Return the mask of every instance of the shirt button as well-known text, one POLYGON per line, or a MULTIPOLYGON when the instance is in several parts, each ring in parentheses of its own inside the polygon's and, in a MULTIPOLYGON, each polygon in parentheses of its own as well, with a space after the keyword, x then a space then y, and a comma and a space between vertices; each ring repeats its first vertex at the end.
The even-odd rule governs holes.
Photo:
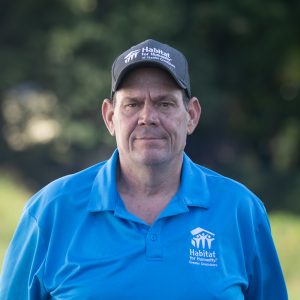
POLYGON ((151 236, 151 240, 154 241, 158 240, 157 239, 157 235, 156 234, 152 234, 151 236))

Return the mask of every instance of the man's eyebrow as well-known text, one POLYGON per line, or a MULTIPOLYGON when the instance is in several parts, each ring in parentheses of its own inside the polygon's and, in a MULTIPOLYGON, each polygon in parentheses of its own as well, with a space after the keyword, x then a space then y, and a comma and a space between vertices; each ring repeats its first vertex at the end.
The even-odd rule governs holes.
POLYGON ((127 96, 123 98, 123 101, 141 101, 141 99, 137 96, 127 96))
MULTIPOLYGON (((151 97, 152 101, 156 102, 163 101, 167 101, 178 102, 178 100, 174 95, 170 94, 163 94, 161 95, 154 95, 151 97)), ((143 101, 143 97, 138 95, 126 95, 122 100, 122 102, 134 101, 137 102, 143 101)))

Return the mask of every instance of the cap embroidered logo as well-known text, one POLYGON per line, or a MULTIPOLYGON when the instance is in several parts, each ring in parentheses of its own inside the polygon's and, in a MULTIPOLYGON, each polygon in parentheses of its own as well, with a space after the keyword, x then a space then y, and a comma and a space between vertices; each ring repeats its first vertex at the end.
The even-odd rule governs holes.
POLYGON ((138 53, 142 50, 138 49, 133 51, 132 51, 124 57, 125 64, 126 63, 127 63, 136 58, 137 58, 138 53))
POLYGON ((142 48, 142 59, 144 59, 149 61, 153 61, 154 60, 163 62, 175 69, 177 67, 172 63, 172 59, 169 52, 166 52, 158 48, 152 48, 147 46, 142 48))

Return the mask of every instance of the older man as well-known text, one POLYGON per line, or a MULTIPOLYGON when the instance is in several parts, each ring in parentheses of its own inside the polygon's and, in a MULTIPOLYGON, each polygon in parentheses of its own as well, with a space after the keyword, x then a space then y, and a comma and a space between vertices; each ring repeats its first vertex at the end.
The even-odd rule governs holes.
POLYGON ((32 197, 26 206, 18 228, 8 250, 1 279, 1 299, 194 299, 221 299, 282 300, 287 299, 285 284, 271 235, 266 212, 262 202, 242 185, 194 163, 184 153, 187 135, 193 132, 199 121, 201 110, 198 100, 191 95, 187 62, 182 53, 171 47, 153 40, 147 40, 126 51, 115 60, 112 70, 112 98, 104 100, 102 108, 103 119, 111 135, 116 137, 117 149, 110 159, 80 172, 54 181, 32 197))

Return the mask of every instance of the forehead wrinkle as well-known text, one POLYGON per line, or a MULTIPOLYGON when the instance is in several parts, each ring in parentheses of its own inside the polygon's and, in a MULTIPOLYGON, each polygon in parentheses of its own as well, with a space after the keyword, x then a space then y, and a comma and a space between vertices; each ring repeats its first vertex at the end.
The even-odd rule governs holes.
POLYGON ((142 68, 135 69, 129 72, 123 80, 119 88, 116 92, 120 98, 126 97, 133 100, 135 99, 140 101, 149 97, 152 99, 156 99, 158 97, 163 97, 171 99, 177 98, 174 94, 178 91, 182 94, 182 90, 177 84, 171 76, 165 71, 157 68, 146 67, 142 68))

